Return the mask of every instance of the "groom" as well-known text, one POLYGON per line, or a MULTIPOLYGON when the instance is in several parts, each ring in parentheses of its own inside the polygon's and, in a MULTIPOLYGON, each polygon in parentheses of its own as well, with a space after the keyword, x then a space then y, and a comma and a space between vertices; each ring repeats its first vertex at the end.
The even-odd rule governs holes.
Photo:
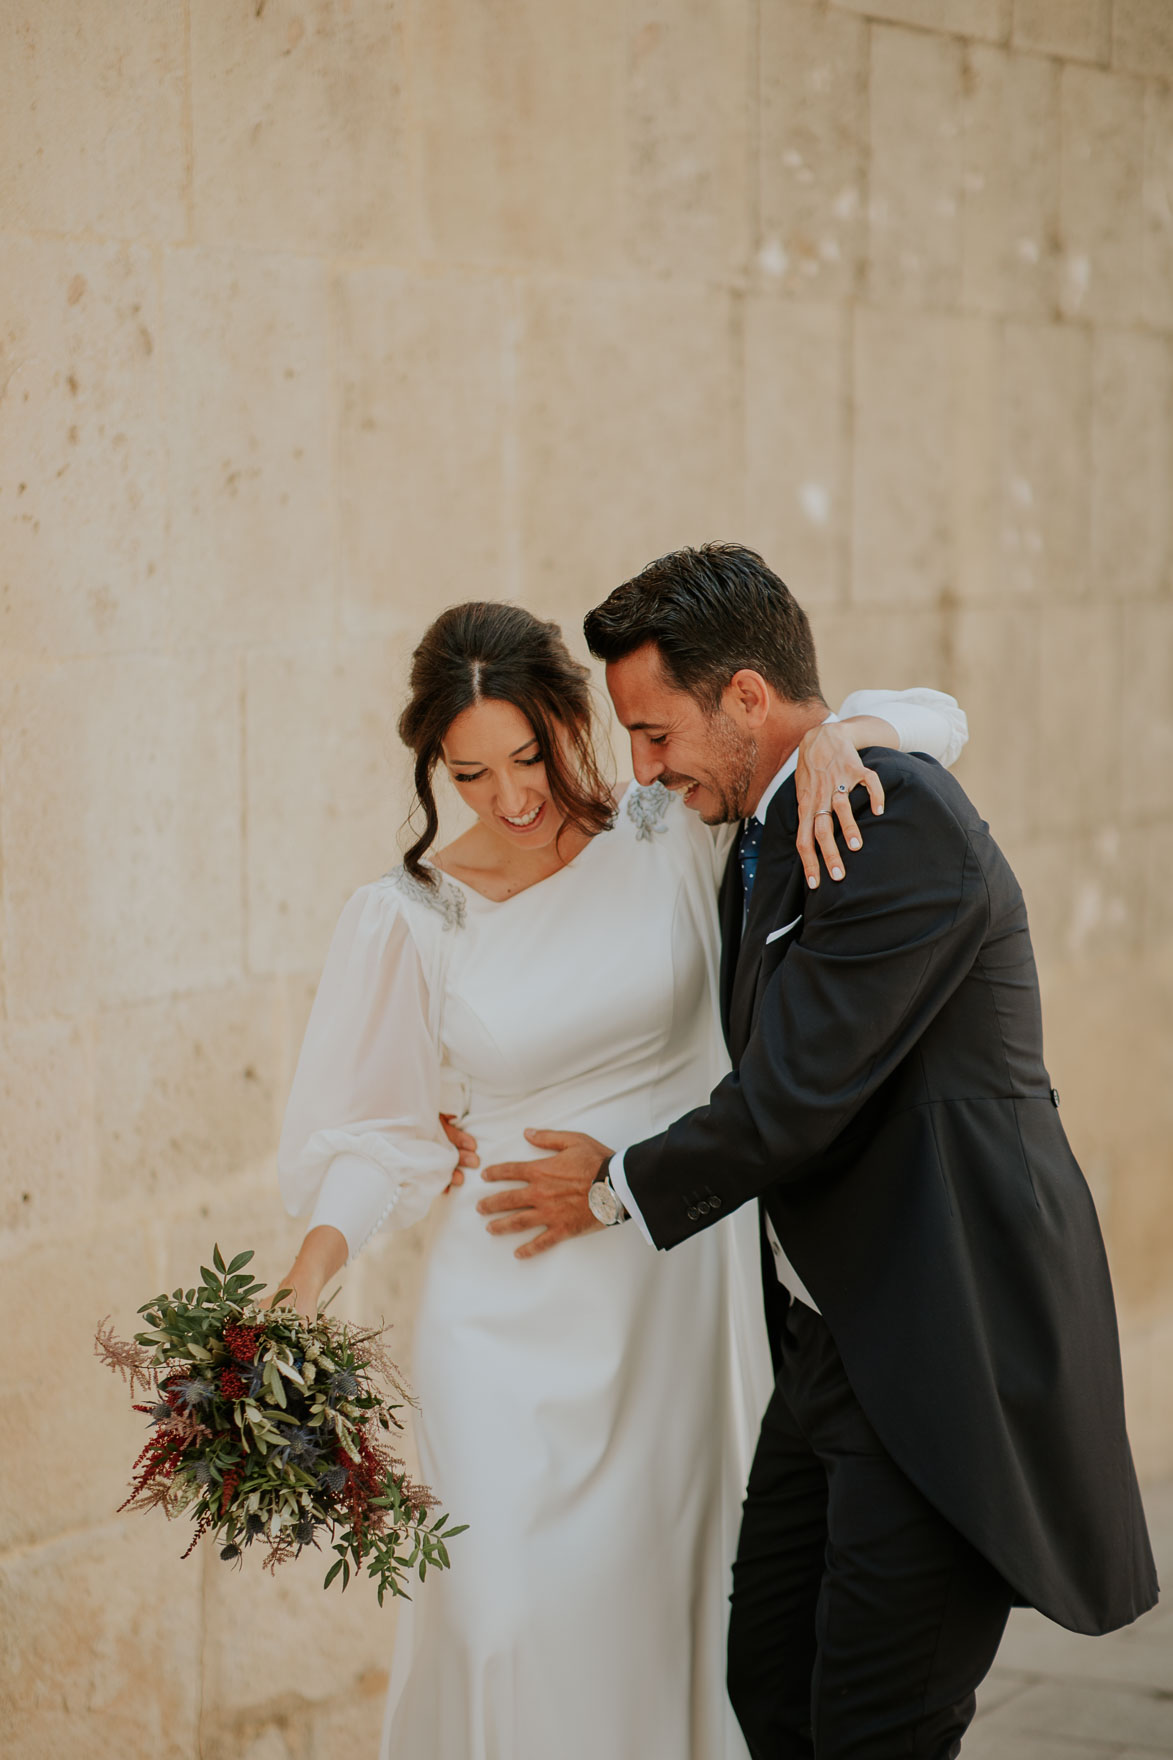
POLYGON ((636 1225, 665 1250, 758 1198, 771 1268, 767 1301, 777 1376, 749 1482, 733 1583, 728 1689, 755 1760, 955 1757, 1013 1602, 1027 1602, 1077 1632, 1107 1632, 1151 1607, 1158 1591, 1125 1429, 1114 1305, 1096 1214, 1064 1134, 1042 1052, 1037 980, 1021 890, 963 789, 931 759, 879 750, 865 755, 884 783, 886 802, 840 884, 809 891, 796 852, 795 751, 804 732, 826 718, 807 619, 782 583, 751 550, 712 544, 660 558, 588 615, 585 628, 631 742, 637 780, 672 787, 706 822, 742 821, 721 892, 724 1022, 734 1069, 702 1107, 623 1153, 579 1134, 534 1137, 555 1155, 486 1172, 518 1184, 481 1202, 499 1227, 547 1225, 538 1248, 603 1225, 636 1225))

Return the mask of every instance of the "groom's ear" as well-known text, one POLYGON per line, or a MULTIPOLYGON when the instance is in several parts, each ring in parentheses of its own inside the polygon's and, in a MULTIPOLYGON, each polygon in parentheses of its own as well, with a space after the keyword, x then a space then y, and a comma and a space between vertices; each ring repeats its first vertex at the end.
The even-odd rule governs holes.
POLYGON ((722 696, 722 708, 728 716, 747 731, 755 731, 764 725, 770 713, 773 693, 764 677, 753 669, 743 668, 733 675, 722 696))

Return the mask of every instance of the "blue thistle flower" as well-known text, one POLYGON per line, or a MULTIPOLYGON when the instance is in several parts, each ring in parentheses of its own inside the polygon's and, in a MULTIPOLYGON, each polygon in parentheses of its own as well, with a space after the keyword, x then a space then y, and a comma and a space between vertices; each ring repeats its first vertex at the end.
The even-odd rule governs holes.
POLYGON ((355 1397, 359 1390, 359 1385, 355 1376, 350 1371, 340 1370, 331 1375, 327 1383, 329 1392, 336 1397, 347 1399, 355 1397))
POLYGON ((197 1377, 191 1377, 180 1382, 176 1390, 184 1406, 189 1410, 215 1398, 215 1390, 209 1382, 197 1377))
POLYGON ((310 1426, 296 1426, 287 1433, 288 1439, 285 1445, 275 1452, 275 1457, 282 1465, 290 1463, 309 1469, 317 1464, 325 1452, 320 1440, 320 1431, 310 1426))

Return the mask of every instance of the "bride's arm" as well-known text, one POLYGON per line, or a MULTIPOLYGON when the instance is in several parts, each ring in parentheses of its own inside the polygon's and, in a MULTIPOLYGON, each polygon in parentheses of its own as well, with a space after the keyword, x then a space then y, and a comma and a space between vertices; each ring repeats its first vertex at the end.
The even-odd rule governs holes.
POLYGON ((797 845, 810 888, 818 887, 820 853, 833 880, 842 880, 844 870, 835 835, 837 825, 852 851, 862 847, 862 836, 850 807, 850 791, 857 786, 866 786, 872 813, 883 813, 884 793, 878 777, 860 761, 858 753, 872 746, 926 753, 948 768, 954 764, 968 740, 967 717, 953 697, 921 686, 898 692, 867 690, 852 693, 842 704, 838 716, 809 731, 801 743, 796 777, 799 817, 797 845))
POLYGON ((420 958, 392 888, 374 885, 358 892, 342 913, 310 1017, 287 1108, 278 1155, 278 1172, 286 1209, 296 1216, 311 1211, 306 1237, 282 1286, 291 1287, 298 1308, 312 1315, 325 1285, 384 1223, 405 1227, 418 1220, 448 1183, 459 1157, 441 1129, 441 1066, 428 1021, 427 990, 420 958))
POLYGON ((317 1225, 308 1231, 289 1271, 277 1286, 277 1291, 289 1290, 293 1305, 309 1318, 316 1314, 325 1285, 340 1272, 347 1262, 349 1251, 345 1236, 335 1226, 317 1225))

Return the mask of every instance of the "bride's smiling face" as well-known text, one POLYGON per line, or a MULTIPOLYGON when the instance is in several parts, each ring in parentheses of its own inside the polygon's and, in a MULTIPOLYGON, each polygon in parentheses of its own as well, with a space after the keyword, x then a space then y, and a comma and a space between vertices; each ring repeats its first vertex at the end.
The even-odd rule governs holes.
POLYGON ((514 847, 536 850, 552 844, 562 827, 563 818, 550 792, 545 766, 532 725, 514 705, 500 700, 482 700, 453 720, 441 745, 445 765, 458 793, 485 827, 514 847))

